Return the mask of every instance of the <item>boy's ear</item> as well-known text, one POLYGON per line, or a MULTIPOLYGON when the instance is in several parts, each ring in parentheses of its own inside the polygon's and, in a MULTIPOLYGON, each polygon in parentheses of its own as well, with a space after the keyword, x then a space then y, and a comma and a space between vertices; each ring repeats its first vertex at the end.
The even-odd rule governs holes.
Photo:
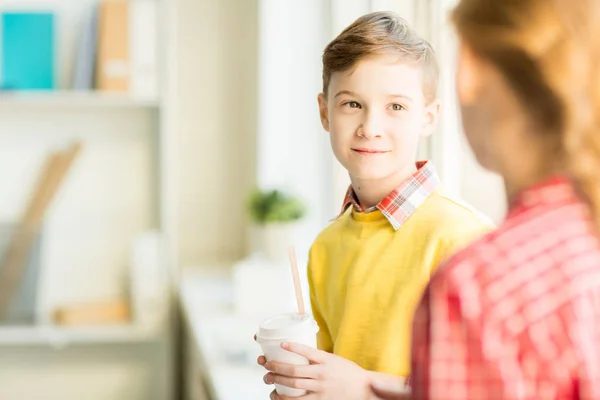
POLYGON ((424 119, 424 124, 422 132, 422 137, 427 137, 433 133, 436 129, 440 111, 441 103, 439 99, 435 99, 426 107, 424 119))
POLYGON ((329 112, 327 104, 327 100, 325 94, 321 92, 318 96, 318 101, 320 117, 322 125, 325 131, 329 132, 329 112))

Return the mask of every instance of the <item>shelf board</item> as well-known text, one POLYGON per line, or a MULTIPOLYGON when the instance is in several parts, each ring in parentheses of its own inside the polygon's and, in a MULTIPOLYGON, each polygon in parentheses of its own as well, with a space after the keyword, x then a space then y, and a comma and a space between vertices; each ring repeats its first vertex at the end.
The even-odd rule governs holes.
POLYGON ((13 92, 0 92, 0 108, 7 106, 33 106, 52 107, 56 106, 61 107, 114 107, 121 108, 125 107, 142 108, 156 108, 160 105, 158 99, 139 98, 126 94, 97 92, 93 91, 15 91, 13 92))
POLYGON ((145 327, 133 325, 97 326, 75 327, 64 327, 48 325, 16 326, 0 325, 0 346, 43 345, 47 345, 58 348, 64 347, 74 344, 123 343, 151 341, 157 339, 160 335, 156 330, 152 330, 145 327))

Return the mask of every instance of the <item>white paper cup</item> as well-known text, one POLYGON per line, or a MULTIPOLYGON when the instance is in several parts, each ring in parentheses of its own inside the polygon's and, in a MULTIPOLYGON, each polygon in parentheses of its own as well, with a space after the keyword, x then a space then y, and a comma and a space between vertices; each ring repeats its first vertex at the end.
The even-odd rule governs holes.
MULTIPOLYGON (((296 313, 287 313, 268 318, 260 323, 257 335, 257 342, 261 345, 264 355, 268 361, 275 361, 283 363, 298 365, 309 365, 308 359, 295 353, 290 352, 281 348, 281 342, 293 342, 316 348, 316 334, 319 329, 317 324, 309 314, 300 315, 296 313)), ((275 384, 277 394, 292 397, 297 397, 305 395, 306 391, 275 384)))

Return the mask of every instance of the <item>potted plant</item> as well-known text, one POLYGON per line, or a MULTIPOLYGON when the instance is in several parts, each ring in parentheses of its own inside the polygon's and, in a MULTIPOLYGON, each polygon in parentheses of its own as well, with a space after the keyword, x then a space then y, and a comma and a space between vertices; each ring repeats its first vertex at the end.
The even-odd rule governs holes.
POLYGON ((253 224, 251 235, 252 251, 272 261, 281 261, 286 259, 287 247, 294 244, 294 237, 298 222, 306 215, 306 207, 300 199, 294 196, 278 190, 254 190, 249 197, 248 204, 249 214, 253 224))

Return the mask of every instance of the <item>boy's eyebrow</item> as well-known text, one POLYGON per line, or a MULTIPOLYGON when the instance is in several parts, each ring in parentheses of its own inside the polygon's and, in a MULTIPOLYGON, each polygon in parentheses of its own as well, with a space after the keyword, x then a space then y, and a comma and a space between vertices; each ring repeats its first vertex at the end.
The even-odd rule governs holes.
POLYGON ((408 96, 409 95, 397 94, 390 94, 389 96, 393 98, 402 98, 411 102, 414 102, 412 97, 408 96))
POLYGON ((345 95, 344 94, 352 96, 356 96, 356 94, 350 91, 346 90, 341 90, 336 93, 334 97, 335 98, 341 95, 345 95))
MULTIPOLYGON (((357 96, 354 92, 346 90, 340 90, 334 95, 334 99, 335 98, 342 95, 347 95, 356 97, 357 96)), ((411 102, 415 102, 414 101, 410 96, 401 94, 389 94, 389 97, 394 98, 402 98, 411 102)))

